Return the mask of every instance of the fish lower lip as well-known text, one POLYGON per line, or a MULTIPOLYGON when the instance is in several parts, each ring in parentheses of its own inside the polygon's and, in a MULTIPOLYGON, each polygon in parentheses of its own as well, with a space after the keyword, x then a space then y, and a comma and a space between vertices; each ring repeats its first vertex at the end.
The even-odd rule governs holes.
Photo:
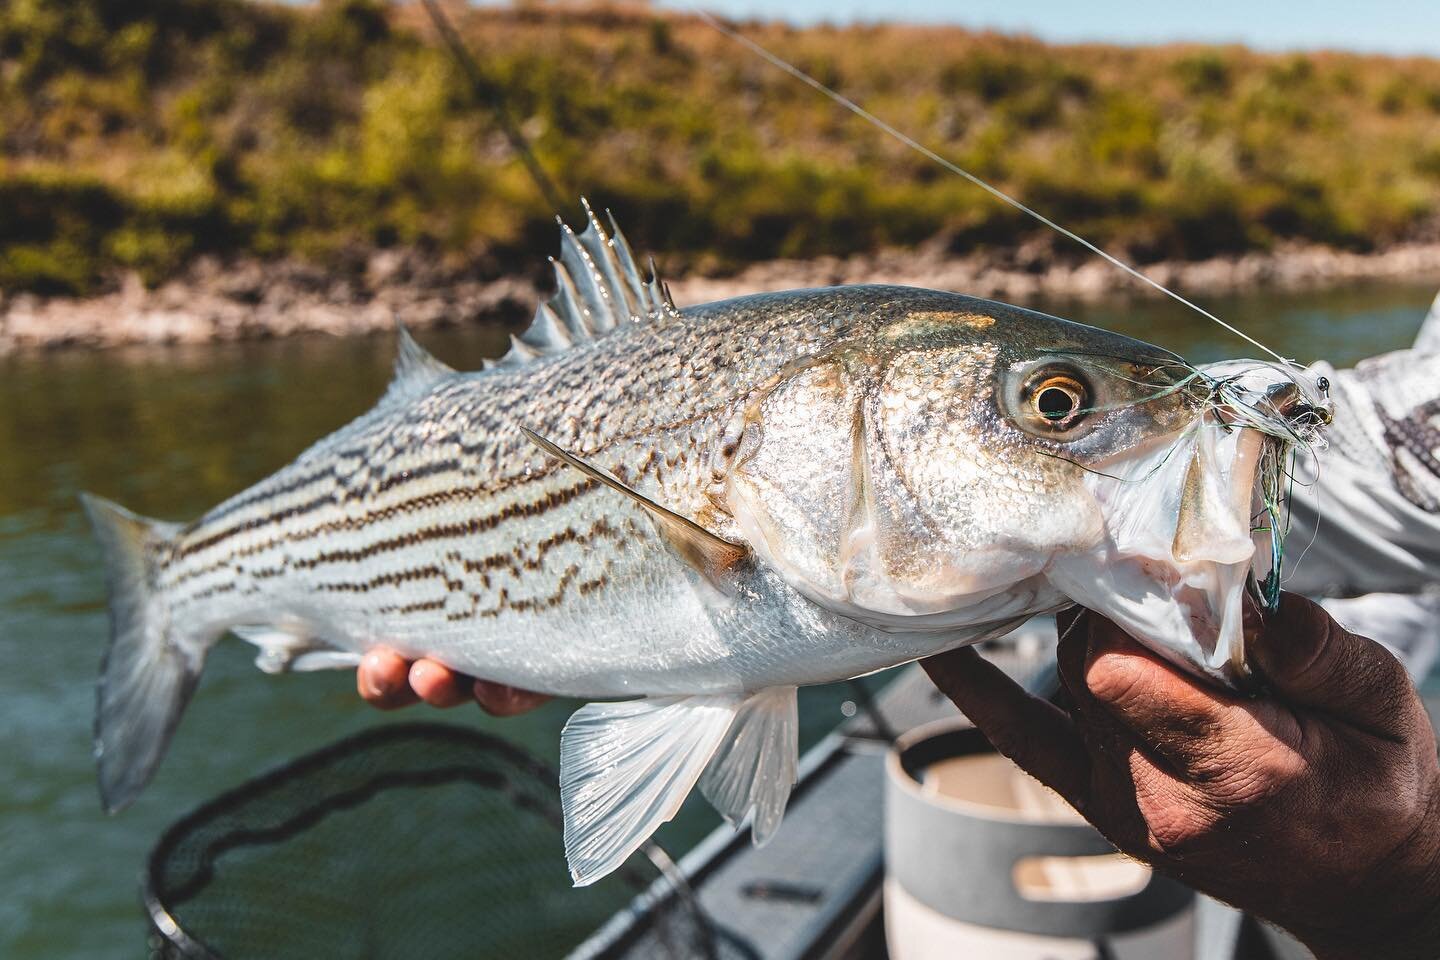
MULTIPOLYGON (((1245 595, 1260 612, 1272 612, 1277 607, 1279 598, 1278 580, 1280 568, 1279 532, 1273 528, 1278 519, 1266 500, 1265 487, 1265 461, 1267 456, 1279 456, 1283 452, 1274 448, 1281 446, 1277 439, 1256 433, 1256 465, 1248 480, 1248 500, 1254 513, 1262 513, 1269 518, 1264 528, 1256 527, 1256 551, 1245 577, 1245 595), (1268 563, 1269 567, 1263 581, 1257 573, 1257 566, 1263 562, 1268 563), (1268 543, 1263 542, 1258 536, 1262 529, 1269 532, 1268 543)), ((1237 680, 1245 681, 1253 675, 1247 662, 1242 627, 1242 638, 1231 657, 1237 680)))

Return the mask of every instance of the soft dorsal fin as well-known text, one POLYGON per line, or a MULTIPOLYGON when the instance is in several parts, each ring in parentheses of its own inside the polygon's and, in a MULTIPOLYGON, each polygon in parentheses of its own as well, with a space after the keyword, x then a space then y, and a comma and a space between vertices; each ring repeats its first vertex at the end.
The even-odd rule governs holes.
POLYGON ((396 320, 397 350, 391 382, 382 401, 407 400, 427 390, 439 380, 455 373, 453 369, 437 359, 416 342, 402 322, 396 320))
POLYGON ((628 245, 612 216, 608 235, 586 200, 581 200, 588 223, 578 235, 561 220, 561 249, 559 259, 551 258, 557 291, 548 302, 539 306, 529 328, 515 339, 510 351, 498 364, 502 366, 517 366, 539 356, 560 352, 577 343, 595 338, 623 324, 679 314, 666 290, 655 274, 652 260, 650 279, 643 278, 628 245))
POLYGON ((748 547, 719 537, 689 519, 658 504, 634 490, 610 474, 583 461, 522 425, 521 432, 540 449, 602 484, 621 493, 646 509, 656 521, 665 540, 685 562, 712 581, 718 583, 722 575, 731 570, 748 557, 750 552, 748 547))

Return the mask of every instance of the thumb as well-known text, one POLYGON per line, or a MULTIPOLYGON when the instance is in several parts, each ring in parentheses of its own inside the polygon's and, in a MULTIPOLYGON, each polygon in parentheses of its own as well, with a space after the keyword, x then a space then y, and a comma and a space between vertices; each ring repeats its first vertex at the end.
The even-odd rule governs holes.
POLYGON ((1412 681, 1399 661, 1378 643, 1345 630, 1322 607, 1299 595, 1284 593, 1278 611, 1266 617, 1262 627, 1247 643, 1247 659, 1254 664, 1277 696, 1288 703, 1318 709, 1381 736, 1392 738, 1408 735, 1412 724, 1407 702, 1414 698, 1412 681))

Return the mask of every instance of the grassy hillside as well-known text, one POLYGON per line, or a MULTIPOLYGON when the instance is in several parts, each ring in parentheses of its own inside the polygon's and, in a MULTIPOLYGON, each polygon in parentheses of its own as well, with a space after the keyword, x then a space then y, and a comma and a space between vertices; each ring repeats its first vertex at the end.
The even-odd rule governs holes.
MULTIPOLYGON (((553 246, 550 216, 483 100, 477 99, 417 8, 347 0, 303 8, 235 0, 11 0, 0 5, 0 289, 87 293, 131 268, 155 283, 202 253, 296 256, 341 265, 381 246, 414 245, 485 275, 531 265, 553 246)), ((1432 230, 1440 207, 1440 61, 1336 55, 1262 55, 1239 48, 1048 46, 1030 40, 909 26, 798 30, 754 24, 745 31, 911 133, 1074 228, 1143 260, 1264 248, 1294 238, 1365 250, 1432 230)), ((981 244, 1049 244, 1048 237, 976 189, 899 147, 697 21, 630 7, 475 9, 452 7, 469 45, 563 192, 612 207, 635 245, 661 253, 667 266, 717 271, 766 257, 839 254, 942 237, 959 251, 981 244)))

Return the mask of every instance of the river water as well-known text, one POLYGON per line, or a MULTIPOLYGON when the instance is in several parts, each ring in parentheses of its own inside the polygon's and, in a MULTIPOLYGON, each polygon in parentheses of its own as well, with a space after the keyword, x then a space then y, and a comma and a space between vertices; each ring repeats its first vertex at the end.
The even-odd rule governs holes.
MULTIPOLYGON (((385 716, 363 707, 353 693, 353 676, 337 673, 268 677, 254 671, 250 647, 233 640, 218 646, 158 778, 133 808, 112 819, 99 812, 89 752, 94 677, 106 634, 101 565, 75 496, 89 489, 151 516, 186 520, 285 464, 312 441, 365 410, 383 390, 393 349, 388 338, 303 339, 248 344, 36 354, 0 358, 0 755, 0 957, 141 956, 145 950, 135 882, 147 851, 165 824, 206 799, 277 763, 373 724, 435 716, 427 707, 385 716)), ((1207 299, 1207 306, 1270 345, 1304 361, 1324 358, 1341 365, 1410 343, 1434 291, 1429 286, 1371 285, 1336 291, 1207 299)), ((1254 353, 1214 325, 1167 302, 1039 304, 1054 313, 1144 338, 1200 362, 1254 353)), ((444 714, 444 719, 487 728, 554 762, 560 727, 574 704, 556 703, 523 718, 499 722, 467 707, 444 714)), ((498 330, 424 333, 420 339, 443 359, 463 369, 502 349, 498 330)), ((841 719, 843 686, 803 691, 803 739, 810 744, 841 719)), ((676 855, 718 822, 702 803, 693 801, 659 838, 676 855)), ((553 869, 565 869, 557 846, 553 869)))

